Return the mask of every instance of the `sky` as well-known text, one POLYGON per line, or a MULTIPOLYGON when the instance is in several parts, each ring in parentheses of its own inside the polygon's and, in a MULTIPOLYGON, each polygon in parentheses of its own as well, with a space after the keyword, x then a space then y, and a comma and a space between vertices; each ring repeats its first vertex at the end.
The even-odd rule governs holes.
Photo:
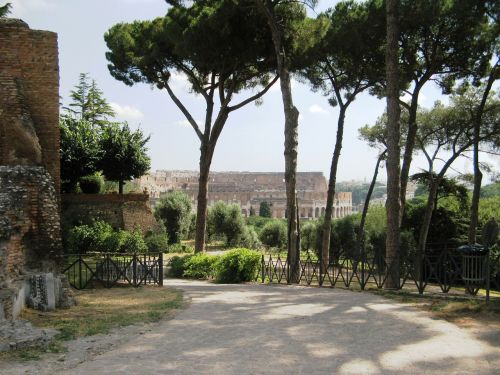
MULTIPOLYGON (((76 85, 80 73, 88 73, 94 79, 117 114, 117 120, 128 122, 134 128, 139 127, 151 137, 148 147, 152 163, 151 170, 164 169, 199 170, 199 140, 191 127, 165 91, 161 91, 146 84, 137 84, 130 87, 114 79, 109 73, 105 56, 107 49, 103 37, 104 33, 116 23, 151 19, 164 15, 169 7, 164 0, 9 0, 13 6, 11 17, 23 19, 32 29, 49 30, 58 33, 60 75, 60 95, 64 104, 68 104, 69 91, 76 85)), ((256 171, 267 172, 284 171, 284 117, 279 84, 275 85, 263 98, 263 104, 258 106, 251 104, 231 114, 219 139, 211 167, 212 171, 256 171)), ((326 98, 319 93, 313 93, 307 85, 294 81, 292 85, 294 102, 300 113, 299 128, 298 171, 320 171, 328 178, 335 140, 338 109, 330 106, 326 98)), ((370 181, 378 153, 358 138, 358 129, 366 124, 373 124, 385 109, 385 101, 363 93, 348 109, 345 126, 344 139, 336 181, 361 180, 370 181)), ((180 99, 191 112, 196 120, 203 119, 205 107, 203 98, 189 93, 185 78, 177 74, 173 79, 173 88, 180 99)), ((422 91, 419 105, 429 107, 437 100, 448 102, 430 82, 422 91)), ((472 163, 464 158, 452 165, 457 173, 472 172, 472 163)), ((412 167, 413 173, 427 167, 425 160, 417 155, 412 167)), ((337 1, 319 1, 318 12, 333 6, 337 1)), ((499 158, 484 157, 497 171, 500 167, 499 158)), ((384 169, 379 175, 381 180, 385 180, 386 174, 384 169)))

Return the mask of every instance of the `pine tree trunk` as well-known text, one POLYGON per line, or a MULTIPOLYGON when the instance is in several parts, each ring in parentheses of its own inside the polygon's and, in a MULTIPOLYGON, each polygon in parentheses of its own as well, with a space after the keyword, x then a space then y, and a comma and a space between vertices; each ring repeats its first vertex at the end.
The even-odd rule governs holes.
POLYGON ((400 204, 399 200, 400 172, 400 149, 399 145, 400 133, 399 81, 398 68, 398 36, 399 34, 397 16, 398 4, 398 0, 387 0, 386 4, 387 20, 386 72, 387 84, 387 111, 388 115, 387 134, 387 160, 386 164, 387 174, 387 200, 386 204, 387 220, 386 253, 386 261, 390 268, 386 282, 385 287, 391 289, 399 287, 399 243, 400 225, 399 220, 400 204))
POLYGON ((326 272, 329 262, 329 254, 331 227, 333 212, 333 205, 335 194, 336 176, 342 145, 344 126, 346 108, 341 105, 338 121, 336 141, 332 158, 327 195, 327 199, 325 211, 321 249, 321 257, 322 273, 326 272))
POLYGON ((381 161, 382 161, 385 156, 387 151, 385 149, 384 152, 380 154, 377 160, 373 176, 366 196, 362 213, 359 227, 358 232, 358 244, 360 253, 364 247, 364 228, 366 220, 367 213, 369 208, 369 202, 371 198, 376 182, 381 161))
POLYGON ((424 215, 420 229, 418 245, 419 259, 422 259, 425 253, 426 244, 429 230, 432 219, 432 214, 433 214, 437 199, 437 193, 439 185, 441 179, 440 176, 433 177, 430 173, 430 183, 427 202, 424 213, 424 215))
POLYGON ((277 59, 277 69, 280 79, 280 83, 285 119, 285 148, 284 152, 285 160, 285 179, 287 199, 288 239, 288 254, 287 258, 289 266, 289 282, 294 283, 299 281, 300 271, 300 250, 298 246, 298 228, 296 198, 296 180, 297 158, 298 136, 298 122, 299 112, 293 104, 289 69, 285 49, 284 51, 282 33, 279 24, 275 17, 273 5, 269 6, 262 0, 254 0, 257 7, 266 18, 270 29, 277 59))
POLYGON ((200 157, 200 171, 198 183, 199 185, 198 189, 197 206, 196 226, 195 241, 195 253, 201 252, 205 252, 206 219, 208 199, 208 183, 211 160, 207 147, 202 145, 202 149, 200 157))
POLYGON ((473 156, 474 162, 474 185, 471 205, 470 214, 470 223, 468 233, 468 242, 473 245, 476 241, 476 236, 478 221, 478 213, 482 175, 479 163, 479 141, 482 117, 488 96, 490 92, 496 76, 496 72, 498 65, 498 61, 492 69, 488 78, 487 84, 483 93, 482 99, 475 115, 474 122, 474 152, 473 156))
POLYGON ((119 183, 119 194, 123 194, 124 181, 123 180, 119 180, 118 185, 119 183))

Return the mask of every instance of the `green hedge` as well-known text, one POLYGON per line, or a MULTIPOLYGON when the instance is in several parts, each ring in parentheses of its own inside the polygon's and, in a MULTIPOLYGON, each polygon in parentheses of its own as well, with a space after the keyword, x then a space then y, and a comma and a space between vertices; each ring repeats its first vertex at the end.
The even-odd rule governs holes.
POLYGON ((260 267, 261 253, 243 248, 239 248, 225 253, 225 254, 218 256, 203 254, 180 256, 174 256, 170 261, 170 276, 175 277, 182 277, 200 279, 206 279, 213 278, 222 283, 237 283, 255 280, 260 267))

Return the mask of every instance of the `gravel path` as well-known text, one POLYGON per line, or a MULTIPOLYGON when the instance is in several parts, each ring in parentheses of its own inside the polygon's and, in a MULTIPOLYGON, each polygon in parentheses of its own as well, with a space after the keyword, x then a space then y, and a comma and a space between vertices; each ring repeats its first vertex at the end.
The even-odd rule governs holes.
POLYGON ((324 289, 293 286, 243 285, 224 285, 193 281, 169 280, 165 284, 183 290, 191 305, 172 320, 163 322, 144 334, 131 336, 127 342, 69 369, 50 372, 63 374, 311 374, 500 374, 500 350, 498 346, 498 331, 481 340, 470 332, 450 323, 432 318, 425 312, 369 294, 336 289, 324 289))

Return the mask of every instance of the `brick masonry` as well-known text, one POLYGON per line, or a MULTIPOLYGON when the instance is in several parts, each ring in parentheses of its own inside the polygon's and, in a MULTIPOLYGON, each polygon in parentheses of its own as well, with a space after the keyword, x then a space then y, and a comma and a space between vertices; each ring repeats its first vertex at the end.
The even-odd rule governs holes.
POLYGON ((144 194, 63 194, 61 198, 62 218, 63 227, 69 228, 75 225, 84 224, 88 224, 93 220, 102 220, 108 222, 115 230, 122 229, 131 231, 137 228, 144 233, 158 230, 158 224, 155 219, 149 204, 149 196, 144 194))
POLYGON ((52 32, 32 30, 23 21, 14 19, 0 19, 0 165, 41 165, 45 167, 54 180, 54 185, 58 191, 60 184, 59 131, 59 76, 57 34, 52 32))

